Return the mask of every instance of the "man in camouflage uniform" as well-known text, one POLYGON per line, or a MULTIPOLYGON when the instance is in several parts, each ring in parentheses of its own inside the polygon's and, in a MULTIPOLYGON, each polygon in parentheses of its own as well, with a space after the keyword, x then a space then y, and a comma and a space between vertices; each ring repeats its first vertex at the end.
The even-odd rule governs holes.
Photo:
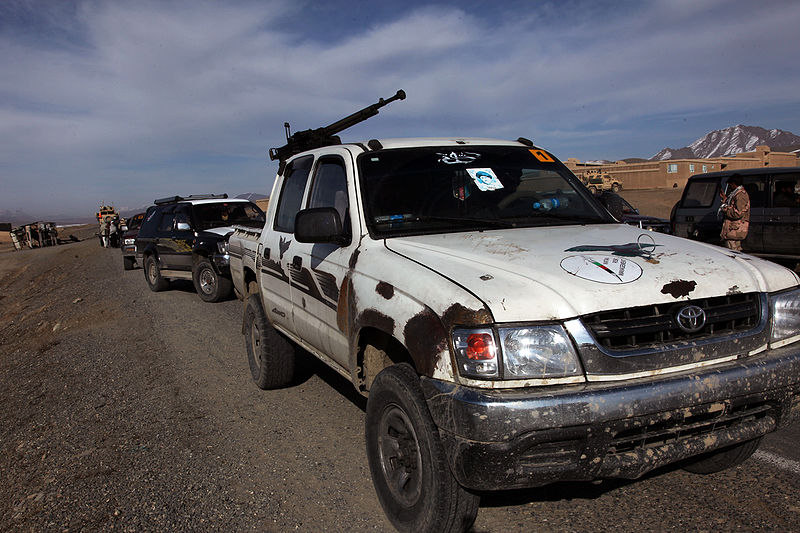
POLYGON ((734 174, 727 180, 727 189, 729 193, 726 198, 724 192, 720 192, 723 203, 719 210, 724 219, 720 236, 724 246, 732 250, 741 251, 741 244, 748 234, 750 214, 750 199, 748 193, 743 189, 741 176, 734 174))

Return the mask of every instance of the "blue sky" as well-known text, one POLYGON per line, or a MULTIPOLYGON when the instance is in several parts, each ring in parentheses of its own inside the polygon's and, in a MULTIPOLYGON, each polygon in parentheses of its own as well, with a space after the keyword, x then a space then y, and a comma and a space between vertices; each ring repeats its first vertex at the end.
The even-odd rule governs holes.
POLYGON ((270 192, 276 168, 266 150, 284 144, 283 121, 298 130, 322 126, 404 88, 409 98, 384 108, 380 115, 341 134, 344 140, 358 141, 378 137, 434 136, 529 137, 561 158, 614 159, 651 156, 664 147, 683 147, 709 131, 740 124, 782 129, 800 135, 800 2, 696 0, 630 1, 469 1, 417 2, 284 0, 228 2, 180 1, 0 1, 0 213, 20 209, 37 217, 92 214, 103 200, 123 209, 144 206, 161 196, 210 192, 270 192))

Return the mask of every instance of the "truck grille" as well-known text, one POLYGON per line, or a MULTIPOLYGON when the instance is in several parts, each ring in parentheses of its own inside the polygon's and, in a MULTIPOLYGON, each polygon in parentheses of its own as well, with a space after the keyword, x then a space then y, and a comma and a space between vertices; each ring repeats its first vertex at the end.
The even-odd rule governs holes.
POLYGON ((644 349, 675 342, 700 340, 745 332, 755 328, 760 323, 761 307, 759 295, 755 293, 748 293, 654 305, 602 312, 584 316, 582 319, 587 328, 591 331, 599 345, 607 349, 618 351, 644 349), (680 328, 675 318, 678 312, 689 304, 700 307, 705 313, 705 324, 700 330, 689 333, 680 328))

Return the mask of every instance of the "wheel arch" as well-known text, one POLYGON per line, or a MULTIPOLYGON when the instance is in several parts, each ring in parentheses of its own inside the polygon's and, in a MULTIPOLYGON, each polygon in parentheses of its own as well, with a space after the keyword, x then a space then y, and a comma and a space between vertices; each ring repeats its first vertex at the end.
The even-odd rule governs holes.
POLYGON ((395 364, 408 363, 418 375, 419 372, 411 355, 404 345, 399 340, 389 333, 378 328, 369 326, 361 329, 358 336, 355 370, 355 384, 359 392, 366 396, 375 378, 381 370, 395 364))

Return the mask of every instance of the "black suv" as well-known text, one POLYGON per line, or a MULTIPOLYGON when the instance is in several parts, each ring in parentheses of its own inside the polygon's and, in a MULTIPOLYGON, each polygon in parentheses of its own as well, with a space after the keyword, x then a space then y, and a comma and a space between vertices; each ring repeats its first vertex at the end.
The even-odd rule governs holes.
POLYGON ((642 215, 637 208, 633 207, 630 203, 616 193, 604 191, 595 195, 595 198, 618 220, 626 224, 638 227, 645 230, 666 233, 671 233, 670 221, 652 216, 646 215, 642 215))
POLYGON ((132 270, 136 262, 136 250, 135 241, 140 227, 144 218, 145 213, 138 213, 127 219, 126 223, 120 230, 122 233, 121 246, 121 250, 123 258, 123 265, 125 270, 132 270))
POLYGON ((155 205, 148 208, 136 239, 136 258, 143 267, 146 280, 151 290, 160 291, 168 288, 170 279, 191 279, 200 298, 207 302, 215 302, 228 297, 232 289, 229 267, 227 240, 235 224, 262 228, 266 219, 262 210, 252 202, 242 199, 228 199, 226 195, 196 195, 185 197, 177 196, 155 200, 155 205))
POLYGON ((727 192, 727 181, 732 174, 740 175, 751 202, 749 232, 742 244, 743 251, 773 259, 795 261, 800 260, 800 167, 761 168, 727 171, 695 175, 690 177, 680 200, 673 209, 671 219, 675 235, 720 245, 722 219, 718 211, 721 204, 720 191, 727 192))

